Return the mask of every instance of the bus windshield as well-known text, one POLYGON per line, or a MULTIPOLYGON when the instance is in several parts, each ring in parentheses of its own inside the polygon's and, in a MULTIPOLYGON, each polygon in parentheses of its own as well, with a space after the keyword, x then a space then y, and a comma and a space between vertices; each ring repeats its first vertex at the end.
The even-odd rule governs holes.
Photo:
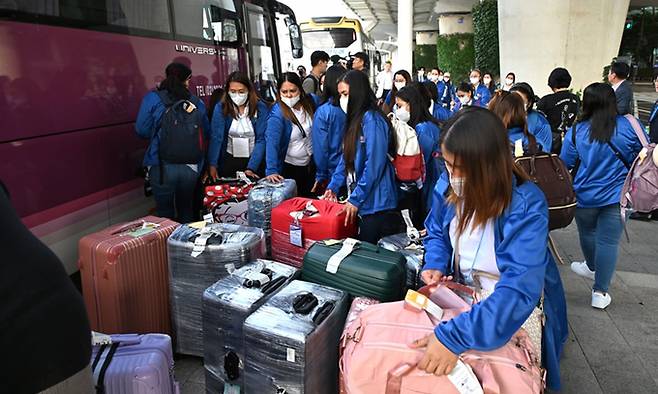
POLYGON ((332 29, 314 30, 303 31, 304 42, 313 43, 313 46, 317 48, 346 48, 356 41, 357 38, 355 29, 349 28, 330 28, 332 29))

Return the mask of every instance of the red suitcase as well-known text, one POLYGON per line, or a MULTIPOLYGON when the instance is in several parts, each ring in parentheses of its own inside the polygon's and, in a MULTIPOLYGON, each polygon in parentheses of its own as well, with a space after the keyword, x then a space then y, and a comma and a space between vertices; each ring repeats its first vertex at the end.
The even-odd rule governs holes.
POLYGON ((317 200, 305 198, 293 198, 283 202, 272 210, 271 222, 272 226, 272 252, 273 260, 300 268, 306 251, 314 242, 327 239, 342 239, 356 236, 357 232, 356 222, 345 227, 345 213, 341 213, 344 205, 323 200, 317 200), (301 229, 301 237, 297 237, 290 232, 293 224, 301 229), (298 219, 292 218, 297 215, 298 219))
POLYGON ((169 302, 168 270, 166 242, 168 237, 179 224, 170 220, 151 216, 147 216, 134 222, 119 224, 82 238, 79 243, 79 265, 82 282, 83 295, 92 330, 109 333, 171 333, 169 302))

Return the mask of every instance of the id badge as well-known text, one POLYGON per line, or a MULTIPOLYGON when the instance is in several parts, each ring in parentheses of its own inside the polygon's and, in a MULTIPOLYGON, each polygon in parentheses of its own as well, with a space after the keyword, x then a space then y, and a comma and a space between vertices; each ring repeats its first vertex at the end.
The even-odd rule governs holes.
POLYGON ((247 138, 236 137, 232 137, 233 151, 233 157, 238 158, 249 158, 249 139, 247 138))
POLYGON ((298 247, 303 247, 302 238, 302 231, 301 226, 293 222, 290 226, 290 243, 298 247))

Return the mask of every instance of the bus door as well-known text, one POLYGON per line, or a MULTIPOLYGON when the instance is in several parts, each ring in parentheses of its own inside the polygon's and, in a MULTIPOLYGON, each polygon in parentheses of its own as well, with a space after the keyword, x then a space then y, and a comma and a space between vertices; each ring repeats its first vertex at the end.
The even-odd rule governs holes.
POLYGON ((247 35, 247 49, 249 60, 249 72, 257 87, 262 98, 267 101, 274 101, 276 97, 276 75, 280 73, 280 69, 275 62, 277 58, 272 31, 271 21, 264 7, 249 3, 244 3, 245 8, 244 12, 247 35))

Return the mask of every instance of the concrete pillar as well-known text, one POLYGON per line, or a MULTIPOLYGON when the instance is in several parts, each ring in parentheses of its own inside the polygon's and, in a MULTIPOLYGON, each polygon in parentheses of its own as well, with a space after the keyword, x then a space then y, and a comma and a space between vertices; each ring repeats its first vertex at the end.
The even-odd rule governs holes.
POLYGON ((397 58, 395 62, 397 65, 397 69, 404 69, 408 71, 413 75, 413 0, 398 0, 398 34, 397 41, 398 45, 397 58))
POLYGON ((583 89, 592 82, 602 81, 602 69, 618 54, 630 0, 498 0, 500 60, 500 69, 502 79, 509 72, 515 72, 518 82, 524 81, 530 83, 539 96, 550 93, 550 89, 547 85, 548 76, 554 67, 564 67, 568 69, 573 79, 571 87, 576 91, 583 89))

